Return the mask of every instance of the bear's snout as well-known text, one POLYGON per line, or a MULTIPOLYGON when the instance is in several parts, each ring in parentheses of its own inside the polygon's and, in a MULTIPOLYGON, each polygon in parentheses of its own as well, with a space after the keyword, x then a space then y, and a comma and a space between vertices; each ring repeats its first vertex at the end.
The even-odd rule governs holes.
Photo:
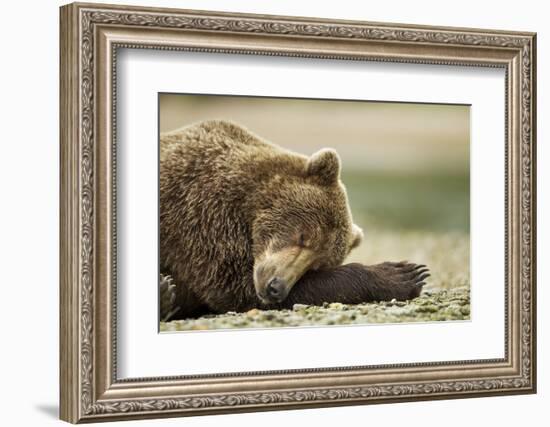
POLYGON ((277 277, 273 277, 267 284, 266 289, 267 299, 271 299, 275 302, 280 302, 285 299, 287 295, 287 291, 288 287, 287 287, 285 282, 277 277))
POLYGON ((255 261, 253 278, 256 293, 260 300, 265 304, 279 303, 285 300, 294 285, 304 273, 308 270, 315 260, 315 252, 307 248, 296 246, 289 246, 275 252, 267 251, 255 261))

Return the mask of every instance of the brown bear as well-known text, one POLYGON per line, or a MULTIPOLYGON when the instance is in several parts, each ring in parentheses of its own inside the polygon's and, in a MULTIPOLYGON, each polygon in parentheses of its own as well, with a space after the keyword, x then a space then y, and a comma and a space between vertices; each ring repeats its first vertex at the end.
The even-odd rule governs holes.
POLYGON ((413 298, 420 293, 427 270, 424 266, 406 263, 385 263, 369 267, 358 264, 341 265, 349 252, 361 242, 363 236, 360 228, 353 224, 345 188, 340 179, 340 158, 333 149, 324 149, 308 157, 282 148, 262 139, 239 125, 225 121, 207 121, 160 135, 160 271, 174 279, 173 285, 161 279, 161 319, 166 319, 176 306, 172 319, 194 317, 207 313, 248 310, 252 308, 282 308, 297 303, 319 305, 326 302, 360 303, 365 301, 413 298))

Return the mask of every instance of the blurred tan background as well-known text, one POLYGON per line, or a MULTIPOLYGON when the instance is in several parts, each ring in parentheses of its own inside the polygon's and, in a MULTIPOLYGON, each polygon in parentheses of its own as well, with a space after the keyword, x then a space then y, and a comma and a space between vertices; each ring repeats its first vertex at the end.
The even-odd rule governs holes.
POLYGON ((278 144, 309 155, 319 147, 330 146, 337 148, 347 168, 377 170, 418 170, 424 168, 462 172, 469 167, 469 107, 465 106, 349 101, 316 100, 223 96, 164 94, 160 96, 160 132, 172 130, 190 123, 210 118, 229 119, 243 124, 261 136, 278 144))

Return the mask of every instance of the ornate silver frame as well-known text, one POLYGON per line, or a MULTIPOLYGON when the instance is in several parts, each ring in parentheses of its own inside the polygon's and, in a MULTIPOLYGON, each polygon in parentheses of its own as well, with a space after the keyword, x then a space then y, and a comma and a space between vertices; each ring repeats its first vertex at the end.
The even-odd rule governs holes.
POLYGON ((91 4, 72 4, 61 7, 60 135, 61 139, 60 298, 60 349, 61 419, 74 423, 81 422, 375 403, 509 394, 532 393, 536 391, 535 287, 536 269, 535 102, 536 36, 532 33, 330 20, 91 4), (360 60, 500 67, 506 70, 506 177, 506 255, 506 337, 504 359, 283 371, 168 378, 117 380, 115 326, 116 308, 114 274, 116 270, 114 221, 116 212, 114 179, 116 162, 114 157, 116 57, 118 47, 161 49, 360 60))

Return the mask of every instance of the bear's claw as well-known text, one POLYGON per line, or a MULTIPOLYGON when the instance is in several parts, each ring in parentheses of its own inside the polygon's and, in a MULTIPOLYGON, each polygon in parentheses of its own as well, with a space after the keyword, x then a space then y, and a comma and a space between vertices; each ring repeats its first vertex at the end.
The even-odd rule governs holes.
POLYGON ((373 285, 377 299, 383 300, 392 299, 402 300, 411 299, 419 296, 423 286, 426 284, 426 279, 431 276, 428 267, 424 264, 409 263, 408 261, 403 261, 398 263, 390 262, 386 262, 379 264, 365 267, 370 273, 371 285, 373 285))

